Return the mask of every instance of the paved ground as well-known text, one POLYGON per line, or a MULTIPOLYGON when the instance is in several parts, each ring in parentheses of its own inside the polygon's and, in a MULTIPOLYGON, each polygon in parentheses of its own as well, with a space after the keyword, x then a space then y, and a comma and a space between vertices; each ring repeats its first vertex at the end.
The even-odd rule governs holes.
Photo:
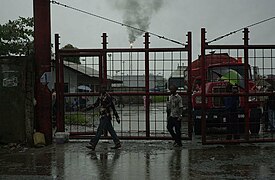
POLYGON ((200 142, 190 141, 184 141, 184 146, 181 148, 174 148, 171 141, 123 141, 123 147, 119 150, 111 150, 112 141, 100 141, 94 153, 85 147, 87 142, 74 141, 64 144, 55 144, 41 148, 22 148, 17 152, 0 151, 0 179, 8 180, 17 179, 37 179, 41 180, 46 179, 66 179, 70 180, 81 179, 103 180, 107 179, 122 180, 143 180, 169 179, 173 180, 186 179, 275 179, 275 143, 252 144, 232 145, 212 145, 202 146, 200 142))

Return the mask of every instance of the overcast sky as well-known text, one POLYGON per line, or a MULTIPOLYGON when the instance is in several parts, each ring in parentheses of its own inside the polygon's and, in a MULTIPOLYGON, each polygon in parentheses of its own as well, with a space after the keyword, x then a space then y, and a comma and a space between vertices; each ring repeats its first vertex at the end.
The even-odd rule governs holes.
MULTIPOLYGON (((267 18, 275 16, 275 0, 154 0, 159 1, 158 6, 153 12, 151 17, 148 31, 185 43, 187 31, 191 31, 193 36, 193 56, 197 56, 200 49, 200 28, 205 27, 207 31, 207 39, 211 40, 221 35, 267 18)), ((101 36, 104 31, 108 34, 108 47, 129 47, 128 31, 125 27, 112 23, 56 5, 51 5, 52 17, 52 43, 54 43, 54 34, 59 33, 61 37, 61 47, 69 43, 79 48, 101 48, 101 36)), ((123 22, 124 12, 122 4, 115 4, 126 0, 57 0, 60 2, 116 21, 123 22)), ((0 13, 0 23, 3 24, 10 20, 16 19, 20 16, 27 17, 33 16, 33 9, 32 0, 1 0, 0 13)), ((250 29, 250 43, 259 44, 275 44, 275 38, 274 33, 275 25, 275 19, 254 27, 250 29)), ((172 47, 179 46, 168 41, 162 40, 155 37, 151 37, 151 47, 172 47)), ((241 44, 243 34, 240 32, 236 34, 218 42, 222 43, 241 44)), ((143 36, 136 39, 133 47, 143 47, 143 36)))

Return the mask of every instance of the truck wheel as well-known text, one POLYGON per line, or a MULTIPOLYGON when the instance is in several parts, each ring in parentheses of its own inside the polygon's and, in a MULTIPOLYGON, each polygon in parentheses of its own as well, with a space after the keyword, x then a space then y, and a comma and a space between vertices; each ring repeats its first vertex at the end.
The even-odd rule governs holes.
POLYGON ((201 135, 201 120, 199 119, 195 119, 194 124, 194 129, 195 135, 201 135))

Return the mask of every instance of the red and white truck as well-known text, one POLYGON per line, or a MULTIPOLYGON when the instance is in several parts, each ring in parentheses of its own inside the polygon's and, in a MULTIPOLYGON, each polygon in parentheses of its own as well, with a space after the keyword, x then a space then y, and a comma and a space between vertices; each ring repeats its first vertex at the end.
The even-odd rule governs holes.
MULTIPOLYGON (((226 53, 212 53, 205 56, 205 61, 206 81, 205 88, 206 92, 206 103, 205 107, 206 119, 206 128, 213 127, 221 128, 226 126, 227 121, 226 116, 224 101, 222 96, 210 96, 217 93, 225 93, 226 86, 230 82, 226 81, 220 79, 217 72, 221 72, 225 69, 229 69, 235 71, 240 74, 240 76, 244 77, 245 70, 245 66, 241 58, 235 58, 231 57, 226 53)), ((192 103, 193 113, 194 129, 196 135, 201 133, 202 102, 202 95, 200 86, 201 84, 201 57, 191 63, 191 67, 192 75, 191 80, 193 88, 192 103)), ((256 97, 250 96, 248 101, 249 113, 250 128, 250 132, 255 134, 259 132, 260 126, 260 120, 262 115, 261 104, 256 97)), ((244 96, 240 96, 240 105, 237 111, 240 124, 243 128, 243 132, 245 124, 244 121, 244 96)), ((248 84, 249 90, 255 92, 256 88, 255 83, 252 78, 251 69, 249 65, 248 73, 249 85, 248 84)), ((244 92, 244 88, 239 88, 240 93, 244 92)))

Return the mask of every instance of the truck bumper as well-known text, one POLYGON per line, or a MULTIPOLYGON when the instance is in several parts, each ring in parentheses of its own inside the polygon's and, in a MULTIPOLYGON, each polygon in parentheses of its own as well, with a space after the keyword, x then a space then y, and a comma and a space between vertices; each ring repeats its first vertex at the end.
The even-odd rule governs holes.
MULTIPOLYGON (((228 112, 223 109, 210 109, 205 112, 206 116, 206 128, 212 127, 223 128, 221 127, 226 127, 228 123, 227 116, 229 112, 228 112)), ((253 133, 258 133, 260 129, 260 121, 262 114, 262 112, 260 108, 252 108, 250 112, 249 119, 249 128, 252 134, 253 133)), ((201 132, 201 128, 202 110, 200 109, 195 109, 193 112, 194 124, 194 128, 195 134, 200 134, 201 132)), ((240 108, 236 111, 238 117, 238 121, 240 125, 242 130, 240 131, 244 132, 245 128, 245 116, 244 109, 240 108)))
MULTIPOLYGON (((223 109, 211 109, 206 111, 206 123, 207 127, 221 127, 225 126, 227 122, 227 118, 228 112, 223 109)), ((197 121, 202 119, 202 110, 198 109, 199 110, 194 110, 194 120, 197 121)), ((238 114, 238 118, 240 119, 244 119, 245 115, 244 114, 244 110, 240 108, 241 109, 237 109, 236 113, 238 114)))

